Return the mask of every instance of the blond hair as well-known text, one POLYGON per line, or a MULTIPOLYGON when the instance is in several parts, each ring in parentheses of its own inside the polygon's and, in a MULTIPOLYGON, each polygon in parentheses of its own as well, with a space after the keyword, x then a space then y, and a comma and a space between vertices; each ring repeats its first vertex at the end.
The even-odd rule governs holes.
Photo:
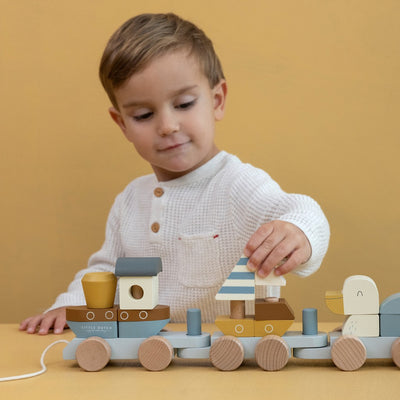
POLYGON ((124 82, 134 74, 140 71, 154 59, 171 51, 188 50, 189 54, 196 57, 204 74, 207 78, 212 89, 224 76, 222 68, 211 41, 204 32, 192 23, 183 19, 172 13, 165 14, 142 14, 134 17, 125 22, 111 37, 105 48, 100 64, 99 73, 101 82, 113 105, 117 108, 114 90, 122 86, 124 82))

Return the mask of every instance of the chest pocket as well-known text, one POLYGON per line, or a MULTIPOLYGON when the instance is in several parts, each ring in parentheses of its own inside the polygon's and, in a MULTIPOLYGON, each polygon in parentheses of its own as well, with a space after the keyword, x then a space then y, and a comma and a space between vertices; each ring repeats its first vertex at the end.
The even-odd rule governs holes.
POLYGON ((178 279, 181 284, 187 287, 198 288, 210 288, 220 286, 224 280, 224 276, 220 261, 220 254, 219 250, 220 242, 219 235, 215 232, 208 232, 203 234, 189 235, 181 235, 178 241, 179 276, 178 279))

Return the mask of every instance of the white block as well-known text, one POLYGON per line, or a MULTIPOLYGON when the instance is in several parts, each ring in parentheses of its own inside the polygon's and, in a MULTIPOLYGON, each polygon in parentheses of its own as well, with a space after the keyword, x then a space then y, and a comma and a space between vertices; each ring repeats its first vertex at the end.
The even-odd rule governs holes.
POLYGON ((343 325, 342 330, 342 335, 350 335, 368 337, 379 337, 379 315, 352 315, 348 316, 343 325))
POLYGON ((127 277, 123 276, 119 278, 119 292, 120 308, 127 310, 140 310, 153 309, 158 303, 158 276, 132 277, 127 277), (133 296, 131 292, 131 288, 136 285, 143 289, 143 297, 136 299, 133 296))
POLYGON ((286 279, 282 276, 276 276, 273 271, 265 278, 260 278, 256 272, 255 277, 255 285, 258 286, 286 286, 286 279))
POLYGON ((374 281, 369 277, 361 275, 355 275, 347 278, 344 283, 343 290, 344 314, 349 315, 355 314, 359 315, 366 314, 379 314, 379 295, 377 287, 374 281))

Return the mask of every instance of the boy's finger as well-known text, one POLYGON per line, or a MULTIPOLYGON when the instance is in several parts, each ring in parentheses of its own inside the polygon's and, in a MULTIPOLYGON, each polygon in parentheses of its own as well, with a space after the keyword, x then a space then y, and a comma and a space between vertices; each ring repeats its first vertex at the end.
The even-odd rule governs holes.
POLYGON ((273 233, 274 229, 273 224, 269 223, 263 225, 259 228, 257 230, 252 236, 247 243, 244 250, 244 254, 246 257, 250 257, 253 253, 265 240, 267 238, 273 233))
POLYGON ((43 318, 43 319, 40 324, 40 328, 38 333, 41 335, 45 335, 48 334, 50 328, 53 326, 55 318, 51 316, 47 315, 43 318))
MULTIPOLYGON (((259 246, 253 253, 249 259, 248 264, 248 268, 253 271, 258 270, 263 267, 264 263, 268 260, 271 254, 278 245, 284 240, 284 236, 280 233, 276 233, 274 232, 262 242, 259 246)), ((272 269, 272 265, 271 268, 267 268, 268 270, 272 269)), ((265 276, 269 273, 268 272, 265 276)))
POLYGON ((283 264, 276 268, 275 273, 278 275, 283 275, 291 271, 299 266, 303 263, 304 263, 304 260, 302 256, 302 252, 299 250, 297 250, 293 252, 283 264))
POLYGON ((293 252, 293 245, 289 239, 285 238, 279 243, 275 246, 268 256, 263 262, 258 272, 258 275, 263 278, 269 275, 277 265, 278 265, 293 252))
POLYGON ((61 334, 66 326, 66 319, 63 315, 62 317, 57 317, 54 324, 54 333, 57 334, 61 334))
POLYGON ((26 330, 27 327, 29 322, 30 321, 32 317, 30 317, 26 319, 20 323, 19 330, 26 330))
POLYGON ((40 316, 32 317, 28 324, 27 329, 26 328, 27 333, 31 333, 32 334, 36 332, 37 328, 41 321, 43 317, 42 315, 38 315, 40 316))

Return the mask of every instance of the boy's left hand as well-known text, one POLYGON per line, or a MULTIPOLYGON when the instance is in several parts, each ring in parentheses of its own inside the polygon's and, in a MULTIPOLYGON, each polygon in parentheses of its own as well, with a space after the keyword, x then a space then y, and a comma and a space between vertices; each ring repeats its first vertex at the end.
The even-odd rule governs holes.
POLYGON ((257 272, 260 277, 266 277, 279 263, 284 262, 276 268, 274 272, 277 275, 282 275, 291 271, 300 265, 308 261, 311 256, 311 246, 304 232, 292 223, 276 220, 262 225, 253 235, 248 242, 244 250, 244 255, 249 258, 248 266, 249 270, 257 272))

